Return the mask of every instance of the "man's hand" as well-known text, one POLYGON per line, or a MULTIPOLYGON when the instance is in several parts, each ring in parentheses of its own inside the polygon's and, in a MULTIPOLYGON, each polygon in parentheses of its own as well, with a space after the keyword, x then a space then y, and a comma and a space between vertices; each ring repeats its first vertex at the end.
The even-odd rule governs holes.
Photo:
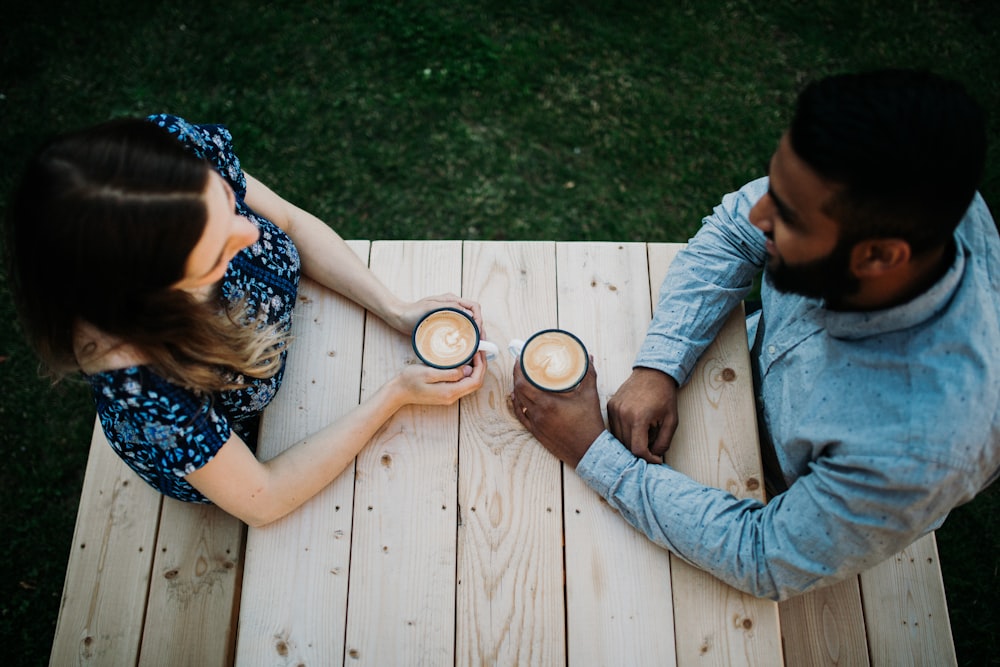
POLYGON ((513 378, 512 408, 515 416, 553 455, 575 468, 591 445, 605 429, 596 382, 596 372, 592 359, 586 375, 579 386, 568 392, 548 392, 538 389, 523 376, 519 363, 514 364, 513 378))
POLYGON ((651 463, 662 463, 663 456, 669 447, 678 423, 677 400, 678 385, 674 379, 661 371, 642 367, 634 369, 631 375, 608 401, 608 419, 610 432, 637 456, 651 463))

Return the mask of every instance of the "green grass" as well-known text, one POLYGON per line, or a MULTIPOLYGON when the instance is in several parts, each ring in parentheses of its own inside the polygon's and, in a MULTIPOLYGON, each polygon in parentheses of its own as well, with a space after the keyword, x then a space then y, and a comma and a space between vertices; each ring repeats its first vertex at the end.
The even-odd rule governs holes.
MULTIPOLYGON (((232 129, 245 167, 287 198, 318 214, 347 238, 429 238, 681 241, 687 239, 722 195, 761 173, 803 82, 837 71, 895 65, 927 67, 964 81, 989 111, 1000 107, 1000 19, 991 2, 934 0, 702 1, 451 2, 310 0, 282 3, 184 0, 145 6, 132 0, 38 1, 0 10, 0 209, 27 155, 50 134, 112 117, 169 111, 199 122, 222 122, 232 129)), ((0 284, 0 512, 3 535, 0 639, 9 664, 44 664, 51 642, 93 418, 87 390, 75 381, 50 389, 17 332, 6 288, 0 284)), ((960 665, 998 664, 1000 628, 997 612, 1000 493, 994 488, 954 514, 938 535, 960 665)), ((994 114, 984 196, 995 205, 1000 201, 1000 123, 994 114)))

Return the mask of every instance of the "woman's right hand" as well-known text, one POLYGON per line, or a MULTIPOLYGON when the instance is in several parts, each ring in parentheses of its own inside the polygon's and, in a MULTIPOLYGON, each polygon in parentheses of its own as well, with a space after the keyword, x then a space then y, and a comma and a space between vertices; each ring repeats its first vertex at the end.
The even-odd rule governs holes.
POLYGON ((417 363, 407 366, 397 377, 405 404, 434 405, 449 405, 481 388, 484 383, 487 365, 485 353, 479 351, 473 358, 472 364, 454 369, 437 369, 417 363))

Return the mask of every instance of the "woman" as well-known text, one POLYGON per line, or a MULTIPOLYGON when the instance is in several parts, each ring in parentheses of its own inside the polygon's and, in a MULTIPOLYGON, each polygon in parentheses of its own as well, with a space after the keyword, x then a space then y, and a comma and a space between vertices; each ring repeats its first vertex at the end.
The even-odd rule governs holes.
POLYGON ((481 324, 480 305, 449 294, 406 303, 389 292, 335 233, 320 220, 282 199, 241 169, 225 127, 193 125, 177 117, 162 115, 145 119, 120 120, 61 137, 44 148, 29 165, 12 202, 8 242, 11 285, 26 334, 55 379, 80 370, 92 387, 102 428, 113 448, 142 478, 166 495, 190 502, 212 502, 252 526, 262 526, 291 512, 337 477, 377 431, 401 407, 408 404, 447 405, 483 386, 486 362, 481 352, 465 369, 440 370, 410 365, 353 411, 269 461, 259 462, 251 450, 258 416, 280 386, 300 271, 358 303, 407 335, 424 312, 445 305, 463 308, 481 324))

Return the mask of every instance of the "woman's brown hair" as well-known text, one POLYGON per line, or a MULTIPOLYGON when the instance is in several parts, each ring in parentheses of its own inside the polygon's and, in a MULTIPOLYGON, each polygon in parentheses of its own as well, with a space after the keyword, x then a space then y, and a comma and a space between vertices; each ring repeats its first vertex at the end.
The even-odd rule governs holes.
POLYGON ((114 121, 57 138, 41 150, 28 165, 10 206, 7 245, 10 285, 25 334, 55 380, 79 368, 73 345, 73 329, 81 320, 140 350, 151 368, 173 382, 198 391, 209 392, 240 386, 236 376, 268 377, 277 372, 286 336, 273 328, 255 325, 242 303, 228 304, 215 299, 205 302, 171 286, 183 277, 187 259, 204 230, 207 218, 205 199, 211 165, 186 151, 166 130, 141 119, 114 121))

